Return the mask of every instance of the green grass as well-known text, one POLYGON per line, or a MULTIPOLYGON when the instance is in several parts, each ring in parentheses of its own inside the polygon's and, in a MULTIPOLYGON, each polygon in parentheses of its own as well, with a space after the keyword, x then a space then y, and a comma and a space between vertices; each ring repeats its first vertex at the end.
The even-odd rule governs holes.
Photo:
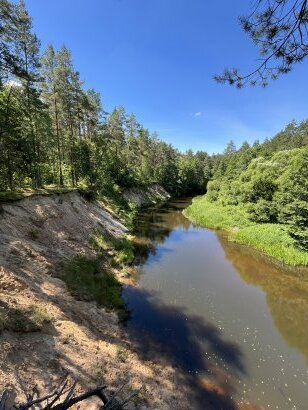
POLYGON ((122 221, 128 228, 133 228, 134 223, 137 213, 136 206, 125 199, 121 188, 117 185, 112 183, 105 187, 98 193, 97 197, 109 211, 122 221))
POLYGON ((95 300, 98 304, 107 308, 124 309, 124 303, 121 297, 122 286, 115 276, 111 273, 106 271, 103 267, 99 258, 91 259, 84 256, 78 256, 63 266, 63 268, 55 275, 62 279, 66 284, 71 294, 80 300, 90 301, 95 300))
POLYGON ((39 235, 39 230, 34 228, 30 230, 29 233, 30 238, 34 241, 38 239, 39 235))
POLYGON ((47 323, 51 321, 51 317, 45 307, 40 305, 32 305, 27 308, 21 309, 15 309, 3 307, 0 310, 0 331, 9 330, 14 332, 23 333, 34 332, 42 330, 43 326, 47 323))
POLYGON ((297 248, 294 242, 288 234, 286 225, 276 224, 263 224, 251 222, 248 218, 247 209, 243 206, 226 206, 216 203, 212 203, 207 200, 206 196, 194 198, 192 205, 183 212, 191 221, 199 225, 213 229, 227 230, 229 240, 255 248, 285 264, 295 266, 303 265, 308 267, 308 253, 297 248))
POLYGON ((288 226, 276 224, 257 224, 252 226, 246 227, 230 235, 230 239, 241 244, 245 244, 257 249, 274 258, 288 265, 294 265, 292 266, 303 265, 308 266, 308 252, 305 252, 295 247, 294 241, 291 239, 286 230, 288 226))
POLYGON ((103 254, 107 251, 111 257, 112 256, 116 264, 121 265, 130 264, 134 261, 135 257, 135 248, 133 243, 128 237, 124 237, 118 238, 111 236, 103 235, 99 233, 96 233, 92 240, 92 245, 97 252, 103 254))
POLYGON ((212 203, 207 200, 206 196, 202 196, 194 198, 192 205, 187 208, 184 212, 184 215, 188 217, 192 221, 197 224, 213 229, 227 229, 235 227, 240 228, 254 224, 248 219, 246 208, 238 206, 228 205, 224 205, 216 203, 212 203))
POLYGON ((117 359, 121 362, 125 363, 128 359, 129 355, 127 350, 122 346, 118 346, 117 349, 117 359))

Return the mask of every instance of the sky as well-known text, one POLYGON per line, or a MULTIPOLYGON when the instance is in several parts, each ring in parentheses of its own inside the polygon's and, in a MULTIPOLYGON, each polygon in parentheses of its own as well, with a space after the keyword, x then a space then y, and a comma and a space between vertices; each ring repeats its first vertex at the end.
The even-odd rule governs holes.
POLYGON ((245 140, 251 142, 273 136, 293 120, 300 121, 308 117, 308 61, 296 66, 290 74, 281 77, 266 88, 247 87, 239 90, 228 85, 217 84, 213 79, 213 75, 221 73, 225 67, 237 67, 246 74, 257 64, 258 52, 238 23, 238 16, 249 13, 251 2, 247 0, 223 0, 219 1, 199 0, 26 0, 26 5, 33 19, 34 30, 41 41, 42 50, 50 43, 59 49, 64 43, 72 52, 74 65, 80 73, 86 88, 92 87, 101 93, 104 109, 109 112, 116 106, 123 105, 128 113, 134 112, 140 122, 152 132, 156 131, 163 140, 172 144, 182 151, 189 149, 206 151, 210 153, 222 151, 231 139, 239 147, 245 140))

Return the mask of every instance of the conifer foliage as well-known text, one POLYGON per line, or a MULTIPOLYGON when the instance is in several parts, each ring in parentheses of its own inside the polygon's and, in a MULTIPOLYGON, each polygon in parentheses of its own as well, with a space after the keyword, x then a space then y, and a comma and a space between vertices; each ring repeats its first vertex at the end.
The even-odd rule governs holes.
POLYGON ((182 154, 170 145, 158 139, 156 134, 151 135, 137 120, 133 114, 126 114, 124 107, 117 107, 110 113, 104 113, 100 96, 94 89, 85 89, 79 72, 75 68, 70 50, 64 46, 56 51, 51 44, 41 53, 39 40, 33 31, 32 21, 22 0, 17 3, 6 0, 0 0, 0 191, 29 187, 38 188, 48 185, 89 188, 97 193, 107 190, 118 190, 122 187, 159 183, 172 193, 177 195, 184 194, 183 186, 188 187, 188 182, 196 174, 202 176, 187 190, 204 193, 209 175, 203 172, 204 167, 209 167, 209 156, 205 154, 182 154))

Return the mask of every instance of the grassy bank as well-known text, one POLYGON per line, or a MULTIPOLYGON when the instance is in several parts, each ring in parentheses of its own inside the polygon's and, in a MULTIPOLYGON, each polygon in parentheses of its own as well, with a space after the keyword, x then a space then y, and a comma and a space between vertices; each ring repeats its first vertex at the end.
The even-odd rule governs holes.
POLYGON ((122 286, 116 277, 105 267, 101 258, 92 259, 80 255, 68 262, 54 274, 63 280, 66 284, 71 294, 80 300, 90 301, 94 300, 101 306, 103 306, 109 309, 115 309, 124 310, 124 303, 121 297, 122 286))
POLYGON ((226 206, 216 203, 210 203, 205 196, 194 198, 192 205, 184 211, 185 216, 198 225, 213 229, 224 230, 228 232, 228 239, 232 241, 247 245, 259 250, 268 255, 286 264, 295 266, 302 265, 308 266, 308 253, 298 249, 287 233, 287 226, 280 224, 265 224, 255 223, 249 220, 246 206, 234 206, 230 205, 226 206))
POLYGON ((103 235, 97 232, 93 237, 91 241, 91 245, 96 252, 96 257, 89 258, 83 255, 79 255, 60 266, 54 274, 65 282, 71 294, 79 300, 94 301, 99 305, 111 310, 115 309, 121 319, 125 318, 126 309, 122 296, 122 285, 113 271, 114 267, 121 271, 128 268, 134 260, 135 256, 135 248, 132 240, 128 237, 121 237, 117 238, 109 235, 103 235))
POLYGON ((126 237, 117 238, 112 236, 103 235, 97 232, 92 239, 92 245, 98 254, 99 255, 103 255, 107 252, 114 264, 124 266, 130 264, 134 261, 135 255, 135 248, 132 240, 128 236, 126 237))
POLYGON ((14 331, 12 332, 23 333, 34 332, 41 331, 44 325, 50 322, 52 319, 45 306, 36 304, 33 304, 28 307, 23 307, 22 309, 14 308, 10 308, 4 303, 0 303, 0 334, 3 330, 14 331))

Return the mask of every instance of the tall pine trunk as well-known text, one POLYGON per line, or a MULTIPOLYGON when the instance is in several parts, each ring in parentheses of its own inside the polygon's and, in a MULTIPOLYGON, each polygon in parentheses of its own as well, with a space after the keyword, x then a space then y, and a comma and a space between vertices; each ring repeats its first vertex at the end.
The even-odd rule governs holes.
POLYGON ((55 115, 56 130, 57 148, 58 163, 59 173, 59 185, 62 186, 64 185, 63 175, 62 162, 62 158, 60 140, 60 130, 58 116, 58 112, 57 101, 55 97, 54 101, 55 115))

